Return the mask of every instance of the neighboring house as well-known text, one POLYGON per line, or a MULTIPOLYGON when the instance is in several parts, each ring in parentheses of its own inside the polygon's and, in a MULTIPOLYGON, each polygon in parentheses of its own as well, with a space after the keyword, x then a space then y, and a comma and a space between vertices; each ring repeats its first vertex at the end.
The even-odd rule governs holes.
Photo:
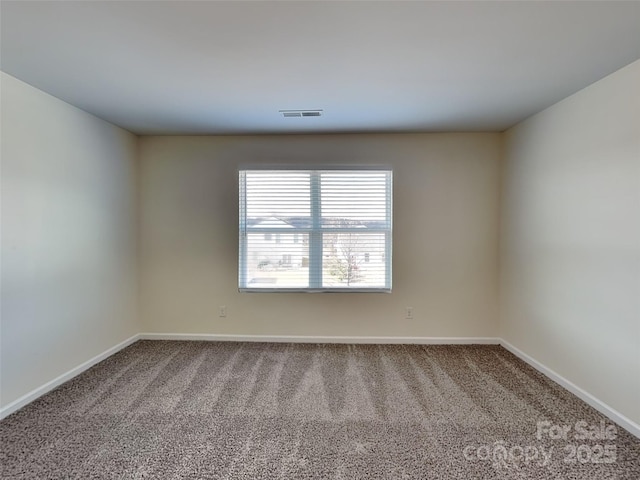
MULTIPOLYGON (((308 235, 310 219, 301 217, 282 218, 273 216, 271 217, 251 219, 247 229, 248 238, 246 251, 249 283, 282 283, 287 276, 283 277, 275 271, 298 270, 308 267, 309 249, 308 235)), ((323 251, 324 257, 325 281, 337 286, 345 284, 360 283, 376 285, 384 282, 385 250, 386 237, 384 233, 368 230, 369 225, 338 218, 325 219, 326 227, 347 228, 354 228, 363 232, 324 233, 323 251)), ((378 225, 372 225, 374 230, 378 225)))
POLYGON ((304 265, 303 258, 308 257, 308 247, 307 234, 296 231, 296 227, 286 221, 276 217, 268 217, 257 221, 249 227, 248 251, 249 265, 260 270, 267 270, 275 268, 290 268, 304 265))

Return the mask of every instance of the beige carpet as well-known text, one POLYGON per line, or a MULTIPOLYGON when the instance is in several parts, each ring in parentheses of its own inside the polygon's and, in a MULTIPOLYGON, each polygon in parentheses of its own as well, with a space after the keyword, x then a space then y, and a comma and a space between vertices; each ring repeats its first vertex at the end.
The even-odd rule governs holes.
POLYGON ((2 479, 325 479, 471 479, 640 480, 640 441, 499 346, 404 346, 322 345, 141 341, 104 361, 87 372, 0 422, 0 472, 2 479))

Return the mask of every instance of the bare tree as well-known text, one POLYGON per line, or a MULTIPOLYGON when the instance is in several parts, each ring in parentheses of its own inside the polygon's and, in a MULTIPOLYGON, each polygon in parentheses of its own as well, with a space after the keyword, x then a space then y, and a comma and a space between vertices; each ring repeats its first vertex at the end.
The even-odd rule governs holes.
MULTIPOLYGON (((348 285, 362 280, 362 275, 360 269, 360 265, 364 259, 362 237, 360 233, 352 232, 347 232, 343 233, 336 233, 329 235, 324 247, 329 249, 330 253, 329 273, 348 285)), ((360 227, 360 224, 351 220, 340 219, 334 221, 336 226, 344 228, 360 227)))
POLYGON ((361 275, 359 266, 362 261, 361 254, 360 235, 355 233, 345 233, 340 235, 339 244, 339 248, 342 257, 340 260, 345 266, 345 270, 341 280, 346 281, 348 286, 353 282, 361 280, 361 275))

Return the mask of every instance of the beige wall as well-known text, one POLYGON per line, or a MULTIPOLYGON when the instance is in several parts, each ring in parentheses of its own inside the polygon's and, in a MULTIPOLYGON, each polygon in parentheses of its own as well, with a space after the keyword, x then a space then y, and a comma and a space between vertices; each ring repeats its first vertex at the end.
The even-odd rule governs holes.
POLYGON ((141 305, 144 332, 239 334, 249 335, 495 337, 497 333, 497 255, 500 134, 391 134, 383 135, 347 135, 215 137, 141 137, 141 305), (394 168, 394 209, 393 292, 389 294, 293 294, 237 293, 238 207, 237 166, 257 163, 314 165, 347 164, 384 164, 394 168), (415 319, 406 321, 403 308, 413 306, 415 319), (228 318, 218 318, 218 306, 227 305, 228 318))
POLYGON ((638 424, 640 417, 640 60, 630 65, 512 128, 506 134, 503 206, 502 265, 502 306, 501 337, 638 424))
POLYGON ((136 272, 136 137, 1 72, 1 109, 2 131, 1 146, 2 229, 1 244, 1 372, 0 405, 5 406, 138 332, 136 272))

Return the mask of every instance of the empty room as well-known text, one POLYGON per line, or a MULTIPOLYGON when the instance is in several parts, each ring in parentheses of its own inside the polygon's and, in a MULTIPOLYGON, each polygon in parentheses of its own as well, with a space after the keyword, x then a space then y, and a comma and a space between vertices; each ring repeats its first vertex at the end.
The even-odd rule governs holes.
POLYGON ((0 479, 463 479, 640 480, 640 1, 1 1, 0 6, 0 171, 1 178, 0 479))

